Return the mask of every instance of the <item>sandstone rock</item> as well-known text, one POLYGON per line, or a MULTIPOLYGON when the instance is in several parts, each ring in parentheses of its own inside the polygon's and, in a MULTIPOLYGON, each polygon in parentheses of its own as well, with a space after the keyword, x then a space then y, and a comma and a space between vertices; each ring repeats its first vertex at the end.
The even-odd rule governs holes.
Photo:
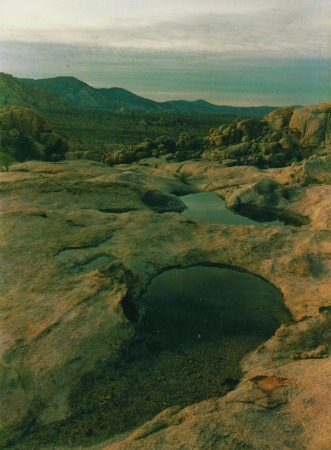
POLYGON ((17 161, 24 161, 29 159, 52 160, 56 160, 63 159, 64 155, 68 148, 67 140, 59 134, 51 130, 49 124, 38 114, 31 109, 25 108, 8 107, 0 111, 0 130, 2 130, 0 141, 1 146, 6 149, 17 161))
POLYGON ((308 184, 314 183, 331 184, 331 156, 325 156, 320 158, 313 156, 304 162, 303 167, 303 181, 308 184))
MULTIPOLYGON (((316 359, 315 355, 295 362, 270 362, 268 369, 263 363, 264 347, 255 353, 254 368, 249 370, 238 388, 222 399, 212 399, 183 409, 169 408, 138 429, 127 439, 104 446, 104 450, 128 450, 149 448, 198 449, 235 449, 239 447, 281 449, 291 448, 297 450, 303 448, 316 449, 327 449, 330 444, 330 437, 325 425, 329 420, 331 413, 330 401, 331 369, 330 359, 316 359), (259 353, 261 359, 258 363, 259 353), (320 396, 322 389, 324 394, 320 396)), ((314 319, 315 325, 324 321, 321 316, 314 319)), ((297 332, 293 330, 293 338, 297 332)), ((306 337, 310 334, 306 331, 306 337)), ((273 344, 277 347, 275 340, 273 344)))
POLYGON ((294 111, 295 110, 291 107, 288 107, 279 109, 273 111, 264 117, 264 120, 273 131, 283 131, 289 124, 294 111))
POLYGON ((268 114, 263 121, 252 119, 233 123, 225 127, 223 126, 211 132, 209 139, 212 151, 207 151, 207 159, 215 149, 222 151, 220 159, 237 158, 238 164, 255 165, 262 168, 283 167, 297 160, 301 160, 314 154, 325 154, 331 150, 331 128, 330 103, 324 103, 319 105, 300 108, 295 110, 291 107, 278 109, 268 114), (239 144, 246 145, 249 150, 246 154, 236 151, 239 144))
POLYGON ((270 208, 275 206, 279 201, 281 197, 281 192, 280 185, 276 181, 272 179, 265 178, 248 187, 241 188, 233 192, 226 197, 226 206, 229 208, 233 208, 235 209, 243 205, 248 205, 253 206, 259 208, 263 207, 270 208))
POLYGON ((101 161, 102 157, 102 154, 94 151, 76 151, 74 152, 67 152, 66 154, 66 158, 69 159, 83 159, 93 161, 101 161))
POLYGON ((280 146, 284 149, 288 150, 292 150, 293 148, 293 140, 292 140, 290 135, 283 135, 283 136, 279 141, 280 146))
POLYGON ((237 125, 237 130, 239 130, 242 132, 242 136, 247 136, 247 139, 251 140, 252 139, 257 137, 261 134, 264 124, 260 120, 256 119, 246 119, 246 120, 238 122, 237 125))
POLYGON ((20 134, 31 136, 33 138, 38 138, 40 133, 47 132, 51 132, 50 126, 48 124, 40 115, 36 113, 32 110, 27 108, 8 107, 0 111, 0 129, 9 131, 13 129, 18 130, 20 134))
POLYGON ((232 159, 235 157, 245 156, 251 147, 249 143, 239 143, 241 144, 232 145, 228 147, 224 153, 224 157, 227 159, 232 159))
POLYGON ((1 344, 1 374, 2 393, 0 404, 2 446, 19 437, 33 422, 42 425, 66 420, 70 414, 69 396, 80 379, 105 360, 112 365, 136 334, 131 320, 140 295, 153 277, 170 267, 184 267, 201 264, 236 267, 267 279, 282 291, 285 303, 293 316, 294 322, 279 329, 274 337, 245 359, 244 365, 245 375, 237 388, 224 397, 207 400, 180 410, 175 405, 142 426, 126 439, 117 435, 104 448, 116 449, 151 448, 222 448, 230 450, 240 447, 261 448, 328 448, 330 441, 324 430, 330 416, 330 313, 329 278, 331 269, 328 239, 330 222, 330 188, 324 185, 300 186, 294 178, 303 170, 300 164, 282 169, 260 170, 254 167, 226 167, 210 162, 165 163, 155 160, 144 166, 136 164, 115 169, 96 162, 70 161, 59 163, 29 162, 12 166, 0 175, 2 195, 1 214, 1 279, 2 287, 1 344), (309 216, 310 223, 300 228, 264 226, 233 226, 205 224, 191 221, 178 214, 180 203, 172 194, 189 189, 180 179, 178 173, 183 173, 183 180, 194 188, 217 191, 224 196, 244 188, 257 202, 262 197, 264 204, 309 216), (296 190, 291 201, 282 197, 282 186, 288 183, 296 190))
POLYGON ((321 148, 329 152, 331 145, 331 103, 329 102, 302 108, 295 110, 289 124, 289 133, 294 136, 303 148, 314 149, 321 148))

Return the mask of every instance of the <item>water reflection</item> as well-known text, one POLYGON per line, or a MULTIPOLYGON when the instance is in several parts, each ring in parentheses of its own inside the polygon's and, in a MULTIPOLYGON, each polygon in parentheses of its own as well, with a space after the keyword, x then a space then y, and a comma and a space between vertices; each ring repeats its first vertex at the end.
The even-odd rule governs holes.
POLYGON ((223 268, 198 266, 189 268, 168 270, 154 278, 139 301, 139 309, 146 312, 137 328, 135 338, 117 361, 98 365, 91 373, 85 375, 70 398, 71 417, 64 421, 31 430, 24 438, 25 442, 15 448, 26 450, 52 445, 58 448, 66 448, 69 437, 73 447, 86 448, 106 440, 111 436, 134 429, 168 407, 176 405, 183 407, 210 398, 223 396, 236 386, 242 375, 240 362, 243 357, 271 336, 280 325, 290 320, 290 316, 283 304, 281 293, 273 285, 251 274, 223 268))
POLYGON ((188 208, 181 214, 187 217, 203 222, 232 225, 260 225, 264 224, 280 226, 278 225, 284 225, 284 222, 277 220, 273 217, 269 216, 260 217, 256 220, 254 220, 245 216, 234 212, 225 207, 225 204, 223 200, 215 194, 208 192, 203 192, 199 193, 191 194, 179 197, 188 208))
POLYGON ((194 345, 202 345, 207 342, 223 340, 225 336, 245 336, 254 335, 259 342, 272 336, 281 323, 287 322, 290 318, 289 314, 283 304, 280 292, 271 284, 252 274, 224 268, 198 266, 185 269, 173 269, 165 272, 154 279, 141 300, 141 305, 146 308, 146 315, 144 323, 143 332, 162 342, 166 347, 190 347, 194 345))

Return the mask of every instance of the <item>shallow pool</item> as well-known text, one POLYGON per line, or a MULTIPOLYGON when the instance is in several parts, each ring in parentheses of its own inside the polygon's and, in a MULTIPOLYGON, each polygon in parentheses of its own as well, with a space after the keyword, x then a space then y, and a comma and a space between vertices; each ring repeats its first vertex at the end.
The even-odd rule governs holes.
POLYGON ((258 218, 258 220, 254 220, 243 215, 234 212, 225 207, 225 202, 218 196, 210 192, 202 192, 179 197, 188 208, 181 214, 185 216, 202 222, 233 225, 260 225, 264 224, 275 225, 284 225, 284 222, 271 217, 265 216, 258 218))
POLYGON ((116 434, 130 431, 153 417, 161 411, 175 405, 182 407, 210 398, 223 396, 235 387, 242 376, 240 362, 242 358, 272 336, 281 323, 289 322, 291 318, 283 304, 281 292, 271 284, 252 274, 226 268, 197 266, 189 268, 167 270, 154 278, 138 302, 141 319, 133 325, 137 329, 135 337, 116 362, 99 364, 91 373, 84 376, 79 385, 70 397, 71 417, 67 420, 35 429, 25 436, 20 449, 41 448, 40 443, 51 444, 63 449, 70 439, 73 446, 86 448, 103 441, 116 434))
POLYGON ((281 323, 287 322, 290 317, 288 312, 283 303, 281 292, 271 284, 261 278, 249 273, 226 268, 197 266, 184 269, 171 269, 154 278, 140 302, 140 306, 146 309, 143 331, 168 347, 181 347, 197 345, 231 336, 246 336, 251 335, 263 340, 272 336, 281 323))

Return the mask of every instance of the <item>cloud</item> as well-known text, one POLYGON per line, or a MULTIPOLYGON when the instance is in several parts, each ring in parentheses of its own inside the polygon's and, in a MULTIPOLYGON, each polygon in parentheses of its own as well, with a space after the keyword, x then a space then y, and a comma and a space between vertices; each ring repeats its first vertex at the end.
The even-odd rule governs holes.
MULTIPOLYGON (((83 44, 109 48, 125 48, 212 52, 237 56, 255 56, 326 57, 328 53, 328 7, 324 0, 313 2, 305 0, 279 1, 257 0, 234 0, 226 2, 187 0, 170 1, 167 8, 160 0, 141 4, 139 8, 135 2, 126 0, 124 6, 113 9, 113 1, 105 8, 106 2, 99 0, 94 1, 95 10, 93 14, 88 10, 91 15, 91 20, 86 20, 89 16, 77 9, 77 18, 64 16, 62 23, 59 16, 47 18, 41 15, 43 19, 41 25, 31 28, 28 20, 19 28, 13 27, 9 29, 6 23, 0 30, 0 37, 5 40, 36 42, 50 42, 66 44, 83 44), (103 19, 101 3, 105 10, 103 19), (127 8, 132 5, 132 10, 127 8)), ((83 11, 87 4, 84 0, 81 7, 83 11)))
POLYGON ((0 69, 18 76, 40 78, 61 75, 72 75, 98 87, 120 86, 149 97, 160 99, 201 97, 214 102, 238 104, 259 102, 267 104, 314 103, 325 101, 327 94, 329 43, 328 21, 331 7, 328 0, 205 0, 146 0, 142 3, 135 0, 70 0, 0 0, 0 69))
POLYGON ((194 99, 203 98, 215 103, 246 104, 271 104, 275 105, 298 104, 310 104, 326 101, 328 90, 328 65, 327 60, 301 58, 267 57, 244 57, 236 58, 225 56, 212 52, 178 52, 129 48, 123 49, 77 45, 37 43, 7 43, 3 54, 6 71, 20 77, 45 78, 60 75, 69 75, 74 76, 96 87, 104 87, 119 86, 130 90, 138 94, 157 100, 168 100, 178 98, 194 99))

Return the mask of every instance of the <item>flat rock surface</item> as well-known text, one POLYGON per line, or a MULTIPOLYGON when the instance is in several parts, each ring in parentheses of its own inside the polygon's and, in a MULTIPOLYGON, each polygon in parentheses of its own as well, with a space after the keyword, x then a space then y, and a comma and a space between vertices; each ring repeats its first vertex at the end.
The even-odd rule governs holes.
POLYGON ((135 302, 153 277, 169 268, 197 265, 224 265, 251 272, 266 279, 282 291, 286 305, 295 320, 291 325, 281 327, 271 339, 243 361, 244 377, 236 389, 223 397, 182 408, 169 408, 125 438, 116 437, 97 448, 118 449, 145 448, 178 449, 294 448, 327 449, 331 444, 326 425, 330 420, 331 363, 329 358, 330 330, 330 186, 325 184, 302 184, 303 166, 299 164, 283 169, 260 170, 253 167, 225 167, 210 162, 158 163, 110 168, 98 163, 82 161, 58 163, 28 162, 11 167, 9 172, 1 173, 1 328, 1 441, 3 445, 19 435, 33 422, 48 424, 66 418, 68 413, 68 396, 77 382, 99 362, 117 357, 135 334, 127 301, 135 302), (309 222, 302 227, 238 226, 199 223, 180 215, 184 204, 175 196, 198 190, 214 191, 225 198, 266 178, 270 178, 288 190, 279 197, 273 209, 306 216, 309 222))

